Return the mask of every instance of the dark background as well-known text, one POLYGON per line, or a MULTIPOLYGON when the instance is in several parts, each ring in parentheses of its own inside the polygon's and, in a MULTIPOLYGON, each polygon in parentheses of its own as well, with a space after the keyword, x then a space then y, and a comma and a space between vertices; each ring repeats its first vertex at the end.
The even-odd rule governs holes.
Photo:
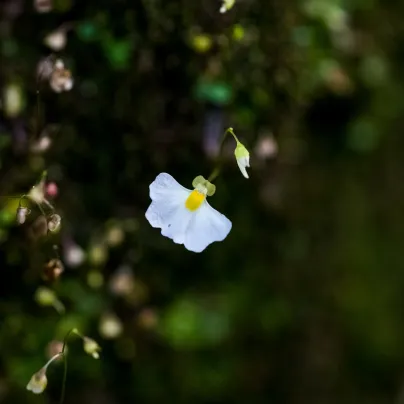
POLYGON ((268 403, 353 404, 404 403, 404 266, 404 169, 403 4, 397 1, 333 0, 239 0, 227 14, 219 14, 220 1, 137 0, 103 1, 54 0, 52 12, 38 14, 32 1, 2 0, 0 12, 0 84, 2 91, 0 118, 0 403, 54 403, 60 395, 63 366, 54 362, 48 370, 49 385, 43 395, 37 397, 24 389, 30 378, 49 358, 49 343, 61 340, 72 326, 98 341, 103 350, 98 361, 84 353, 79 338, 69 339, 66 403, 84 404, 135 403, 268 403), (148 186, 160 172, 168 172, 189 189, 196 175, 209 176, 222 133, 230 125, 251 153, 250 180, 243 178, 232 155, 234 143, 228 139, 223 172, 216 182, 217 190, 209 202, 232 221, 233 229, 223 242, 211 244, 202 254, 192 253, 161 235, 143 216, 150 202, 148 186), (19 196, 31 188, 46 168, 48 182, 57 184, 58 196, 49 198, 62 218, 61 232, 43 237, 27 235, 40 212, 34 205, 25 225, 16 226, 15 215, 19 196), (51 54, 62 59, 75 80, 71 92, 54 93, 47 80, 36 81, 37 62, 51 54), (38 303, 37 290, 43 286, 53 289, 66 308, 64 316, 38 303), (44 265, 55 256, 55 244, 66 269, 55 283, 42 279, 44 265), (48 48, 43 39, 55 30, 66 30, 67 44, 59 53, 48 48), (86 257, 76 268, 69 262, 69 253, 79 245, 86 257), (32 150, 42 135, 52 140, 49 150, 39 153, 32 150), (110 324, 121 329, 112 336, 108 331, 110 324))

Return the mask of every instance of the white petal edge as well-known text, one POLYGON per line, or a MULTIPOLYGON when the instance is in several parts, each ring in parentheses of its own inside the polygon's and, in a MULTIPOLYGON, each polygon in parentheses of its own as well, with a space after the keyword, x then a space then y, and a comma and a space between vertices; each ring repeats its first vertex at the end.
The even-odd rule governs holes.
POLYGON ((150 198, 154 201, 162 200, 165 201, 168 199, 178 199, 182 197, 186 198, 183 200, 185 201, 191 191, 187 189, 178 183, 172 176, 167 173, 160 173, 153 182, 149 185, 150 194, 150 198))
POLYGON ((225 216, 213 208, 205 201, 202 205, 192 216, 187 229, 184 242, 184 246, 190 251, 195 252, 201 252, 210 244, 217 241, 223 241, 229 233, 232 227, 231 221, 225 216))
POLYGON ((170 175, 166 173, 162 173, 157 176, 155 180, 150 186, 150 195, 152 202, 145 215, 152 227, 163 229, 160 234, 171 239, 176 243, 183 244, 185 236, 185 232, 193 213, 186 209, 185 202, 191 191, 182 186, 170 175))

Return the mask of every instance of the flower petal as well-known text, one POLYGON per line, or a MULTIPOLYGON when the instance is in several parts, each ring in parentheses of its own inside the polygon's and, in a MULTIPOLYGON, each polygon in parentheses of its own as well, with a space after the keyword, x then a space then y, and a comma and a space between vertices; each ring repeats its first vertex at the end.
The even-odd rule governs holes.
POLYGON ((192 217, 186 232, 184 243, 184 246, 189 250, 195 252, 201 252, 210 244, 216 241, 221 241, 225 239, 231 230, 232 225, 231 221, 222 214, 213 208, 205 201, 200 208, 196 211, 192 217))
POLYGON ((186 234, 187 229, 195 213, 187 209, 184 204, 177 207, 177 208, 171 215, 166 217, 165 225, 162 228, 161 234, 166 237, 172 239, 175 243, 179 244, 183 244, 185 240, 186 234))
POLYGON ((185 201, 191 191, 187 189, 181 185, 170 175, 166 173, 160 173, 156 178, 150 185, 150 198, 154 201, 164 201, 176 199, 176 200, 182 197, 184 201, 185 201))
POLYGON ((185 203, 191 191, 181 186, 173 177, 166 173, 162 173, 157 176, 155 181, 150 186, 150 196, 153 201, 146 212, 146 218, 153 227, 162 229, 161 233, 175 242, 181 245, 184 241, 185 235, 185 231, 192 217, 192 212, 186 209, 185 203))
POLYGON ((249 178, 248 174, 246 170, 246 167, 249 167, 249 157, 242 157, 237 159, 237 163, 241 172, 242 172, 243 176, 248 179, 249 178))
POLYGON ((153 201, 149 207, 145 215, 152 227, 159 228, 164 228, 172 224, 172 219, 179 207, 185 207, 185 202, 191 191, 181 186, 173 177, 166 173, 161 173, 156 178, 154 182, 150 186, 150 196, 153 201))

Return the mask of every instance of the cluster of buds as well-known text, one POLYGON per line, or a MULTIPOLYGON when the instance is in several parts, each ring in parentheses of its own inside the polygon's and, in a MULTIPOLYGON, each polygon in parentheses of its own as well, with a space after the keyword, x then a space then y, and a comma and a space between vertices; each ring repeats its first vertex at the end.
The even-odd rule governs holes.
MULTIPOLYGON (((48 80, 51 88, 54 92, 59 93, 72 90, 74 81, 70 70, 66 68, 64 62, 60 59, 56 59, 52 56, 42 59, 38 64, 37 69, 37 74, 39 79, 44 80, 48 80)), ((52 40, 56 42, 55 37, 52 37, 47 40, 52 40)), ((54 48, 56 43, 53 43, 54 48)), ((61 46, 60 42, 58 45, 61 46)))
POLYGON ((65 68, 64 64, 62 60, 58 59, 54 64, 54 68, 50 77, 50 86, 55 93, 60 93, 66 91, 70 91, 73 87, 73 79, 70 69, 65 68))
POLYGON ((44 172, 38 184, 32 187, 28 194, 21 196, 18 208, 17 207, 16 217, 17 223, 20 225, 25 223, 27 216, 32 212, 28 207, 22 206, 22 200, 27 199, 37 205, 43 216, 38 217, 31 226, 31 232, 33 237, 42 236, 46 235, 49 232, 55 232, 59 230, 61 225, 61 215, 54 213, 54 209, 52 205, 45 196, 47 195, 54 196, 58 192, 56 184, 51 183, 46 186, 45 182, 46 172, 44 172), (51 214, 46 215, 44 211, 44 208, 51 210, 51 214))

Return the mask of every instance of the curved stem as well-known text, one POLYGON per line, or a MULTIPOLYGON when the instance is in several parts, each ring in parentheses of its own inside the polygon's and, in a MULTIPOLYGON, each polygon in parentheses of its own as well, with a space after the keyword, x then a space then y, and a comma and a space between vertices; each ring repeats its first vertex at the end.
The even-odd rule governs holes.
POLYGON ((36 120, 35 137, 39 137, 40 127, 40 94, 38 86, 38 83, 36 92, 37 98, 37 112, 36 110, 37 115, 36 120))
POLYGON ((63 354, 64 366, 64 370, 63 377, 61 394, 59 403, 62 404, 64 400, 65 395, 65 391, 67 375, 67 357, 65 353, 63 354))
POLYGON ((63 377, 61 394, 59 402, 61 404, 63 403, 65 395, 66 384, 67 374, 67 355, 65 351, 67 346, 67 341, 70 336, 75 330, 76 329, 71 329, 66 335, 63 341, 63 344, 61 354, 63 355, 64 365, 64 370, 63 377))
POLYGON ((211 182, 216 179, 219 175, 220 173, 223 160, 222 156, 223 152, 224 144, 226 138, 228 134, 231 134, 234 138, 237 144, 240 143, 237 137, 234 132, 232 127, 229 127, 224 133, 221 140, 218 159, 216 166, 208 178, 208 181, 211 182))

